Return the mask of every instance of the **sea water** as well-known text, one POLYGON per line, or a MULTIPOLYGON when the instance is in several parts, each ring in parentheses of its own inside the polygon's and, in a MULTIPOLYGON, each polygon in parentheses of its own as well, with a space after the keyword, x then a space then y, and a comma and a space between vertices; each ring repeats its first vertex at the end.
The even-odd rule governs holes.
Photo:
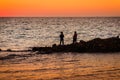
POLYGON ((108 54, 102 53, 62 53, 44 54, 37 54, 30 52, 0 52, 0 57, 2 57, 5 59, 0 60, 0 80, 120 80, 120 53, 106 53, 108 54))
MULTIPOLYGON (((120 52, 116 53, 70 53, 72 52, 67 53, 63 53, 41 54, 36 54, 36 52, 0 52, 0 80, 120 80, 120 52)), ((118 17, 113 17, 107 18, 103 17, 101 18, 97 17, 85 18, 87 17, 77 18, 72 17, 62 18, 43 18, 45 17, 39 18, 31 18, 27 17, 29 18, 0 18, 0 48, 4 50, 8 49, 19 50, 25 50, 29 48, 29 47, 40 46, 50 46, 55 43, 59 45, 59 35, 61 31, 63 31, 65 36, 65 44, 69 44, 72 43, 72 38, 74 31, 77 31, 78 35, 78 43, 80 39, 81 40, 87 41, 98 37, 101 38, 105 38, 114 37, 120 34, 120 18, 118 17)))
POLYGON ((78 42, 81 40, 87 41, 96 38, 103 38, 116 37, 119 33, 120 35, 120 17, 82 17, 47 17, 36 17, 18 18, 11 18, 7 17, 9 18, 0 18, 0 48, 5 49, 23 49, 21 50, 30 48, 28 47, 41 46, 50 46, 53 44, 59 44, 59 35, 62 30, 65 36, 65 44, 69 44, 72 43, 72 38, 75 30, 78 34, 78 42))

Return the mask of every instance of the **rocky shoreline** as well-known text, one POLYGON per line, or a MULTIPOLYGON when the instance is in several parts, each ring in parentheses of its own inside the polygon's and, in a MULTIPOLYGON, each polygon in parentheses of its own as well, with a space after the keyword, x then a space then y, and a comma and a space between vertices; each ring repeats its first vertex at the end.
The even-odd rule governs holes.
POLYGON ((100 39, 102 38, 97 38, 87 41, 80 40, 80 42, 74 44, 60 45, 53 44, 52 47, 31 47, 27 50, 19 50, 15 51, 11 49, 4 50, 0 49, 0 52, 26 52, 30 51, 31 52, 36 52, 36 50, 38 54, 45 54, 62 52, 75 52, 82 53, 89 52, 87 53, 97 52, 95 53, 100 52, 104 53, 113 52, 120 52, 120 38, 118 37, 110 37, 112 38, 100 39))
POLYGON ((41 54, 48 53, 63 52, 76 52, 80 53, 87 52, 91 53, 92 52, 105 52, 103 53, 112 52, 120 52, 120 38, 118 37, 112 37, 110 38, 103 39, 99 38, 96 38, 92 40, 87 41, 87 42, 82 40, 78 43, 72 44, 63 45, 59 45, 53 44, 52 47, 33 47, 32 46, 31 51, 36 52, 34 51, 39 51, 37 52, 41 54))

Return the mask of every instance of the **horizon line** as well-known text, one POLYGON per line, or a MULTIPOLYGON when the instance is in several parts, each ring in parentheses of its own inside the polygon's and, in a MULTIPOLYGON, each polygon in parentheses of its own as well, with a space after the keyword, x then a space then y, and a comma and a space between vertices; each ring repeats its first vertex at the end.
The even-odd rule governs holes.
POLYGON ((51 17, 55 18, 53 17, 120 17, 120 16, 0 16, 0 18, 4 17, 8 18, 6 17, 14 17, 12 18, 17 17, 22 17, 20 18, 25 17, 49 17, 47 18, 51 17))

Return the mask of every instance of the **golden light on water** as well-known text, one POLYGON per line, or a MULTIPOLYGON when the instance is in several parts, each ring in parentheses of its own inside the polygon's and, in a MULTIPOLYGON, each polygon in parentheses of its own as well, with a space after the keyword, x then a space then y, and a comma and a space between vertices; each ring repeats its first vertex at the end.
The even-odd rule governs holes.
POLYGON ((120 55, 114 54, 102 54, 98 55, 94 54, 73 54, 68 53, 64 54, 59 54, 43 55, 39 55, 23 58, 16 57, 16 62, 14 59, 9 61, 7 61, 2 65, 0 60, 0 77, 1 77, 0 79, 6 79, 13 80, 20 79, 29 80, 27 79, 34 80, 41 79, 45 80, 47 79, 51 80, 56 79, 68 80, 77 79, 85 80, 92 79, 99 80, 100 78, 103 79, 107 80, 110 79, 115 80, 119 80, 119 69, 120 65, 119 63, 119 59, 118 59, 120 55))

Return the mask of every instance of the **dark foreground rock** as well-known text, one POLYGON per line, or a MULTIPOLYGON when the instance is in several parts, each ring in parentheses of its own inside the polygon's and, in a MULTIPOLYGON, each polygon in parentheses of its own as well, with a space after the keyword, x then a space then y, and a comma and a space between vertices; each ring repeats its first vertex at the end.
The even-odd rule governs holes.
POLYGON ((92 40, 86 42, 82 40, 78 43, 74 44, 62 45, 57 45, 55 44, 51 47, 32 47, 32 51, 38 51, 40 53, 46 53, 61 52, 81 52, 79 53, 84 52, 119 52, 120 50, 120 38, 118 37, 111 37, 113 38, 108 38, 104 39, 96 38, 92 40))
POLYGON ((36 54, 20 54, 22 55, 16 54, 9 54, 9 55, 2 57, 0 57, 0 60, 7 60, 11 59, 20 58, 21 57, 25 59, 25 58, 34 56, 36 54))

